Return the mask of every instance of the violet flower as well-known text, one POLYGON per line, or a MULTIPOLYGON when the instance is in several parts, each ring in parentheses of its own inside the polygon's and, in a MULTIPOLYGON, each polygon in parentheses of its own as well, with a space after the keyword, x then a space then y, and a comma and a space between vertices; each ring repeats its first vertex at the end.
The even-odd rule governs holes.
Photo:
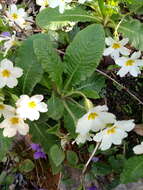
POLYGON ((90 186, 92 187, 88 187, 87 190, 98 190, 96 186, 90 186))
POLYGON ((42 158, 46 159, 46 155, 43 150, 42 147, 38 144, 32 143, 30 146, 33 151, 35 151, 34 155, 34 159, 38 159, 42 158))
POLYGON ((2 32, 1 35, 6 37, 10 37, 11 36, 10 32, 2 32))
POLYGON ((99 160, 99 158, 97 157, 93 157, 92 160, 94 162, 98 162, 99 160))

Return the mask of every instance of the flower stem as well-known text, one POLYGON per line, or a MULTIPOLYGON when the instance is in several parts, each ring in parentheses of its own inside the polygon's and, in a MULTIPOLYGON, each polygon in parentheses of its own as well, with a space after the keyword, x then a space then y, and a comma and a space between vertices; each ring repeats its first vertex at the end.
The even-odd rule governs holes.
POLYGON ((84 167, 82 173, 83 176, 86 170, 94 155, 99 147, 100 143, 101 142, 97 142, 97 143, 94 150, 93 151, 90 157, 84 167))

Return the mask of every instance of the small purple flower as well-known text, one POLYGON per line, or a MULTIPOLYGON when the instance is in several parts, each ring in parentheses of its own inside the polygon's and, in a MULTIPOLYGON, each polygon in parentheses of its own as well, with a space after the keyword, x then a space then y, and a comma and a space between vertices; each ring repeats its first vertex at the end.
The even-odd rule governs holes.
POLYGON ((38 144, 32 143, 30 146, 32 150, 40 152, 41 150, 41 146, 38 144))
POLYGON ((88 188, 86 189, 88 190, 98 190, 96 186, 92 186, 88 188))
POLYGON ((35 152, 34 155, 34 159, 38 159, 42 158, 46 159, 46 154, 45 153, 41 151, 42 152, 35 152))
POLYGON ((99 160, 99 158, 97 157, 93 157, 92 160, 94 162, 98 162, 99 160))
POLYGON ((10 37, 11 36, 10 32, 2 32, 1 35, 6 37, 10 37))

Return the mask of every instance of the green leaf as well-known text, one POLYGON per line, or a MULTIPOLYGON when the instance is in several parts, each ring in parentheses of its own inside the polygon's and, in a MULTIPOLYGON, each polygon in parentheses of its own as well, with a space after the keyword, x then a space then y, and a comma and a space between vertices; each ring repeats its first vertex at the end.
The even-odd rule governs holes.
POLYGON ((77 152, 71 151, 67 151, 67 160, 68 162, 71 166, 75 166, 78 162, 78 157, 76 153, 77 152))
POLYGON ((111 166, 106 164, 107 163, 95 162, 97 163, 93 163, 92 169, 95 175, 104 176, 109 174, 113 171, 112 170, 111 166))
POLYGON ((93 21, 93 22, 97 21, 96 17, 91 15, 85 10, 82 9, 78 7, 75 8, 67 10, 62 14, 59 14, 59 10, 58 8, 52 9, 54 8, 47 8, 42 11, 37 15, 36 20, 37 25, 42 28, 46 29, 54 22, 55 22, 57 26, 57 24, 62 22, 63 21, 83 22, 87 22, 93 21))
POLYGON ((96 68, 99 64, 100 60, 101 60, 104 48, 105 40, 104 31, 102 26, 97 24, 94 24, 87 27, 78 33, 71 44, 68 47, 66 51, 64 59, 65 63, 65 73, 68 75, 69 81, 68 83, 72 83, 72 85, 78 84, 83 80, 92 75, 96 68))
POLYGON ((31 94, 31 93, 33 89, 36 85, 36 84, 40 82, 41 79, 43 74, 43 70, 37 59, 36 55, 35 55, 33 47, 33 43, 34 39, 41 38, 46 40, 47 39, 47 35, 41 34, 37 34, 39 35, 34 35, 29 38, 23 42, 21 47, 19 49, 17 54, 16 65, 17 66, 22 68, 24 72, 24 73, 20 80, 21 83, 22 93, 27 94, 31 94))
MULTIPOLYGON (((71 137, 74 138, 78 135, 75 133, 75 126, 72 118, 68 111, 65 109, 64 114, 64 126, 68 131, 69 132, 71 137)), ((67 102, 67 104, 69 108, 75 117, 77 119, 78 119, 84 115, 85 114, 85 110, 81 108, 75 104, 71 102, 67 102)))
POLYGON ((51 39, 46 40, 42 39, 35 39, 34 42, 34 51, 40 64, 41 64, 44 71, 48 73, 52 81, 54 81, 58 87, 61 87, 62 83, 62 79, 63 65, 59 56, 54 48, 54 44, 49 40, 51 39))
POLYGON ((142 51, 143 49, 143 24, 139 21, 135 19, 127 19, 120 25, 119 29, 119 33, 120 31, 123 35, 125 37, 129 38, 129 40, 132 45, 133 46, 138 49, 142 51))
POLYGON ((64 153, 60 147, 58 145, 54 144, 50 149, 50 156, 55 165, 58 166, 63 162, 65 158, 65 154, 64 153))
POLYGON ((56 141, 58 140, 56 136, 54 135, 48 134, 47 129, 49 128, 45 125, 47 124, 39 124, 39 125, 35 122, 33 123, 31 123, 30 129, 30 133, 32 136, 32 140, 34 143, 38 143, 41 144, 41 145, 46 153, 49 154, 49 150, 56 141))
POLYGON ((27 172, 25 173, 32 171, 33 170, 35 166, 33 162, 29 159, 25 159, 21 164, 20 162, 19 169, 21 172, 27 172))
POLYGON ((105 78, 99 74, 98 73, 94 73, 91 77, 87 78, 86 80, 81 82, 76 88, 77 91, 81 91, 82 92, 89 98, 99 98, 103 97, 102 94, 103 94, 103 90, 106 86, 105 82, 105 78))
POLYGON ((143 178, 143 156, 136 156, 129 158, 125 163, 125 165, 123 171, 120 176, 121 182, 122 183, 126 184, 127 183, 134 182, 140 179, 141 178, 143 178))
POLYGON ((56 95, 53 91, 51 98, 48 100, 48 106, 49 110, 48 113, 49 117, 53 118, 51 119, 59 120, 63 115, 64 107, 61 99, 57 96, 56 95))
POLYGON ((4 131, 0 130, 0 151, 1 149, 0 154, 0 161, 1 161, 9 150, 11 145, 12 145, 12 138, 5 137, 3 136, 3 132, 4 131))

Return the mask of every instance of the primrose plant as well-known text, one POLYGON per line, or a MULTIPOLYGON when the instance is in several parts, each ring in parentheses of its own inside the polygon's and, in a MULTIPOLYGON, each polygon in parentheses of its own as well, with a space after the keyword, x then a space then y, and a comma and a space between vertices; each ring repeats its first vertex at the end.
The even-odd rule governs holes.
MULTIPOLYGON (((143 162, 143 157, 135 156, 133 159, 125 156, 129 147, 130 155, 138 154, 142 154, 143 144, 136 145, 138 141, 129 142, 134 134, 136 120, 127 116, 121 117, 112 110, 112 106, 108 104, 107 79, 111 80, 112 84, 121 88, 133 98, 138 104, 143 105, 141 100, 133 93, 119 82, 123 80, 135 80, 141 77, 141 73, 143 65, 142 53, 143 49, 143 36, 142 32, 143 24, 134 17, 143 6, 141 1, 136 8, 137 0, 111 0, 107 1, 101 0, 80 0, 76 1, 68 0, 36 0, 33 12, 27 5, 11 4, 7 7, 1 4, 0 14, 2 15, 2 31, 0 35, 0 118, 1 135, 6 143, 20 135, 25 136, 30 138, 30 150, 32 150, 34 159, 39 160, 39 159, 48 160, 50 169, 54 175, 62 171, 62 166, 66 163, 73 166, 70 156, 82 165, 74 166, 81 169, 83 178, 89 164, 93 159, 95 154, 99 161, 104 160, 107 155, 114 150, 118 153, 123 154, 126 161, 123 170, 117 173, 119 183, 126 183, 139 179, 143 175, 138 175, 139 177, 132 176, 133 170, 138 162, 143 162), (85 160, 81 159, 81 152, 85 144, 87 149, 85 160), (132 165, 132 169, 128 172, 124 171, 132 165), (72 27, 67 31, 66 29, 72 22, 72 27), (92 151, 87 151, 91 150, 90 145, 93 146, 92 151)), ((101 166, 97 161, 93 163, 94 171, 98 173, 98 167, 101 166)), ((1 151, 7 152, 11 146, 4 146, 1 151)), ((140 165, 137 173, 142 170, 140 165)), ((113 156, 107 161, 113 160, 113 156)))

